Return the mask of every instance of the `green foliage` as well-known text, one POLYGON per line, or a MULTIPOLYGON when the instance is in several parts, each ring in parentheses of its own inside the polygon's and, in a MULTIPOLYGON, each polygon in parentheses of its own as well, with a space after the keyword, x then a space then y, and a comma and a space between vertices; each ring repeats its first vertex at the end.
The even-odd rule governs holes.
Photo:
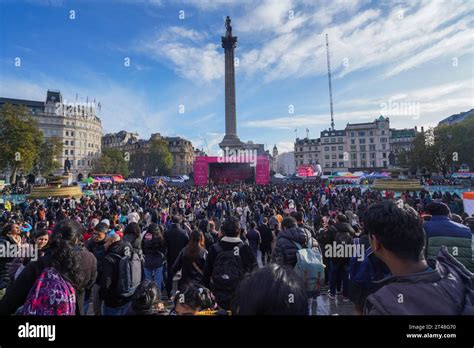
POLYGON ((4 170, 10 168, 12 175, 11 182, 15 183, 18 172, 22 170, 27 173, 32 169, 40 155, 40 150, 43 143, 43 135, 38 129, 36 122, 28 113, 27 108, 22 106, 16 106, 5 104, 0 111, 0 169, 4 170))
POLYGON ((62 153, 63 148, 63 144, 61 140, 57 137, 53 137, 49 138, 43 139, 43 143, 40 148, 39 154, 39 158, 37 160, 37 167, 42 176, 46 176, 51 174, 57 169, 61 168, 61 164, 56 160, 62 153))
POLYGON ((142 149, 131 155, 131 168, 134 176, 139 177, 144 176, 165 175, 170 175, 173 162, 173 158, 168 148, 167 142, 163 139, 154 139, 150 141, 149 148, 142 149))
POLYGON ((125 177, 129 177, 129 172, 128 163, 125 159, 124 153, 122 151, 115 149, 105 149, 102 153, 101 157, 94 161, 93 168, 93 172, 99 174, 99 173, 116 174, 120 174, 125 177))
POLYGON ((462 122, 450 126, 446 125, 431 128, 423 133, 418 133, 412 144, 412 149, 407 152, 403 152, 398 155, 398 160, 401 166, 406 166, 414 170, 432 172, 442 172, 444 176, 451 172, 458 170, 463 164, 468 165, 472 170, 474 167, 474 118, 470 118, 462 122))

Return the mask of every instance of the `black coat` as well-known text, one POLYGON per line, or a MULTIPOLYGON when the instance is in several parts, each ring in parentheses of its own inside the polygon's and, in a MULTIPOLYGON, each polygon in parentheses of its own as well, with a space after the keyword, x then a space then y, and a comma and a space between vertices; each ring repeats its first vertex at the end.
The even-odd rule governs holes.
POLYGON ((258 227, 258 231, 260 232, 261 240, 261 244, 260 246, 261 250, 271 250, 273 239, 274 241, 274 235, 272 230, 267 224, 263 224, 258 227))
MULTIPOLYGON (((45 268, 53 266, 51 257, 48 252, 45 256, 41 257, 36 261, 30 261, 25 267, 16 280, 8 287, 5 295, 0 302, 0 315, 10 315, 16 312, 19 307, 23 305, 27 298, 29 292, 32 287, 45 268)), ((82 248, 77 248, 78 253, 79 269, 81 273, 81 284, 75 286, 77 305, 77 314, 83 314, 84 299, 85 289, 91 288, 95 282, 97 273, 97 267, 96 260, 93 254, 82 248)))
POLYGON ((198 284, 203 284, 203 275, 206 259, 208 253, 206 249, 201 249, 197 258, 193 259, 186 255, 186 246, 180 253, 171 268, 171 272, 170 276, 172 277, 180 270, 182 270, 181 278, 178 283, 179 290, 182 290, 185 285, 190 282, 194 282, 198 284))
POLYGON ((131 301, 131 297, 122 297, 117 294, 117 290, 119 274, 119 266, 120 260, 118 257, 110 254, 116 254, 121 256, 125 256, 125 248, 131 245, 120 240, 110 245, 104 259, 102 275, 100 282, 99 297, 103 300, 105 305, 109 307, 119 307, 131 301))
POLYGON ((168 266, 171 267, 175 261, 181 251, 187 244, 189 240, 189 237, 185 230, 184 230, 176 224, 172 224, 170 229, 166 230, 164 234, 164 238, 166 242, 167 248, 167 258, 168 266))
MULTIPOLYGON (((13 257, 0 257, 0 289, 3 289, 7 287, 10 282, 9 270, 14 259, 13 257)), ((1 236, 0 239, 0 244, 4 245, 4 250, 8 250, 7 246, 8 242, 10 245, 16 245, 15 241, 9 236, 1 236)))
POLYGON ((154 269, 162 267, 164 262, 164 256, 166 252, 166 248, 165 241, 161 240, 153 239, 151 233, 145 233, 142 240, 142 248, 144 256, 145 261, 144 263, 144 267, 150 269, 154 269))
POLYGON ((95 242, 92 237, 87 241, 86 247, 88 251, 92 253, 95 257, 97 261, 97 277, 96 281, 98 285, 100 282, 102 271, 103 264, 106 252, 105 249, 104 245, 105 243, 105 239, 99 242, 95 242))
POLYGON ((296 253, 299 249, 295 242, 299 244, 302 248, 309 247, 313 248, 318 246, 317 241, 313 238, 311 236, 309 232, 303 229, 296 227, 292 228, 283 230, 278 234, 274 251, 272 255, 272 262, 276 263, 280 265, 287 265, 291 267, 295 267, 297 260, 296 253))

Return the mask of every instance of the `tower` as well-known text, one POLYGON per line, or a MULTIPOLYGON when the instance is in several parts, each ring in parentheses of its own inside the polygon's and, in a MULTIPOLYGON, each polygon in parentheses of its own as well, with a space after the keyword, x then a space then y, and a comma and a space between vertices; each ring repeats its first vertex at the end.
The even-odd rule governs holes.
POLYGON ((278 150, 275 143, 273 148, 272 155, 272 169, 274 172, 278 172, 278 150))
POLYGON ((221 37, 222 44, 225 54, 225 135, 222 141, 219 145, 222 149, 229 148, 241 148, 243 144, 237 136, 236 117, 236 107, 235 84, 234 52, 235 46, 236 48, 237 37, 232 36, 232 31, 231 20, 229 16, 227 16, 225 24, 226 28, 226 36, 221 37))

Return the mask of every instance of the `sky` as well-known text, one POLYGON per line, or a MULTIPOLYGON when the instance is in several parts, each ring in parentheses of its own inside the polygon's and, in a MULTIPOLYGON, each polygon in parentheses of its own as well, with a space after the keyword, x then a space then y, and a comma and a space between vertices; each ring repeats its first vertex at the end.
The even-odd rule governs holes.
POLYGON ((280 153, 292 150, 295 137, 317 138, 330 124, 330 116, 325 35, 328 33, 332 81, 335 129, 343 129, 348 123, 371 122, 381 114, 390 118, 391 128, 434 126, 445 117, 474 108, 474 2, 467 0, 396 1, 334 0, 84 0, 0 0, 0 97, 44 100, 48 89, 60 90, 65 101, 72 102, 100 101, 103 134, 125 130, 138 133, 144 139, 157 132, 167 136, 182 136, 209 154, 215 154, 224 134, 224 52, 220 41, 225 32, 225 16, 231 16, 234 35, 239 38, 235 52, 237 128, 240 140, 265 144, 270 151, 275 143, 280 153))

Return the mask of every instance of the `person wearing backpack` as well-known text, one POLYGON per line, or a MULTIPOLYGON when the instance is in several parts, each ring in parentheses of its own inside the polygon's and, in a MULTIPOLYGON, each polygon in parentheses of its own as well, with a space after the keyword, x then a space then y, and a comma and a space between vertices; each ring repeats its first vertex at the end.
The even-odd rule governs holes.
POLYGON ((251 247, 243 243, 239 236, 240 230, 240 226, 239 219, 231 216, 225 220, 221 227, 224 235, 219 242, 214 244, 210 250, 206 261, 203 280, 205 286, 210 288, 215 297, 217 302, 221 308, 228 310, 235 291, 243 276, 248 273, 252 272, 257 266, 257 262, 251 247))
POLYGON ((256 258, 257 258, 258 251, 260 247, 262 241, 260 233, 256 228, 256 224, 253 220, 251 223, 250 221, 250 229, 247 233, 246 235, 249 245, 252 249, 256 258))
POLYGON ((203 272, 208 251, 204 247, 204 236, 202 232, 195 229, 191 234, 190 240, 188 244, 180 253, 171 268, 169 277, 173 277, 180 269, 182 272, 181 277, 178 283, 178 289, 182 290, 188 283, 193 282, 197 284, 203 284, 203 272))
POLYGON ((407 205, 400 206, 389 200, 370 207, 364 219, 364 227, 368 233, 371 246, 376 256, 382 260, 390 269, 392 276, 385 278, 378 283, 379 287, 377 291, 367 297, 364 308, 364 314, 373 315, 474 315, 474 275, 462 264, 449 253, 446 247, 441 247, 436 259, 425 259, 423 251, 426 238, 422 220, 417 212, 407 205))
MULTIPOLYGON (((172 223, 170 229, 166 230, 164 234, 164 238, 166 242, 167 248, 167 274, 171 269, 171 268, 182 249, 188 244, 189 237, 186 231, 180 227, 181 219, 176 215, 172 217, 172 223)), ((173 286, 173 277, 166 276, 166 290, 168 299, 171 299, 171 294, 173 286)))
POLYGON ((90 292, 86 293, 85 305, 85 309, 88 310, 90 298, 92 298, 93 310, 94 315, 101 315, 102 311, 102 302, 99 296, 99 292, 103 266, 104 261, 106 252, 105 247, 105 242, 108 232, 108 228, 106 224, 102 223, 98 223, 93 229, 91 238, 87 241, 86 245, 86 249, 94 255, 96 259, 97 267, 97 275, 96 282, 93 286, 90 292))
MULTIPOLYGON (((106 254, 104 261, 100 287, 99 296, 103 302, 102 315, 123 315, 127 309, 129 303, 135 290, 141 282, 141 274, 139 274, 138 281, 133 281, 138 272, 132 263, 132 258, 136 256, 130 244, 122 241, 118 235, 114 234, 107 237, 105 244, 106 254), (132 272, 128 274, 127 270, 132 272)), ((140 267, 139 272, 142 272, 140 267)))
POLYGON ((297 226, 297 221, 292 217, 287 217, 282 222, 282 231, 278 234, 274 251, 272 255, 272 262, 283 266, 287 266, 295 270, 298 275, 302 278, 308 295, 308 312, 312 314, 313 301, 320 293, 320 288, 324 280, 324 266, 320 249, 317 240, 311 236, 310 232, 297 226))
POLYGON ((348 267, 351 255, 344 255, 340 257, 337 253, 338 248, 345 248, 345 245, 352 245, 355 232, 348 222, 347 217, 341 213, 336 216, 336 222, 332 227, 330 234, 330 242, 328 247, 327 245, 325 251, 332 247, 332 256, 330 259, 329 279, 330 287, 328 297, 331 299, 336 299, 336 290, 342 289, 343 302, 349 302, 349 283, 348 281, 349 271, 348 267))
POLYGON ((95 281, 97 267, 95 258, 91 253, 79 247, 83 231, 83 227, 75 221, 68 219, 59 222, 55 225, 51 237, 51 242, 45 250, 45 254, 36 261, 30 261, 18 277, 8 288, 4 297, 0 302, 0 315, 10 315, 16 312, 22 315, 76 315, 83 314, 84 289, 91 286, 95 281), (51 294, 56 294, 57 301, 50 302, 51 294))
POLYGON ((166 250, 166 243, 162 234, 162 227, 153 222, 144 234, 142 241, 142 248, 144 256, 144 276, 145 280, 154 280, 161 291, 163 280, 163 268, 166 250))

